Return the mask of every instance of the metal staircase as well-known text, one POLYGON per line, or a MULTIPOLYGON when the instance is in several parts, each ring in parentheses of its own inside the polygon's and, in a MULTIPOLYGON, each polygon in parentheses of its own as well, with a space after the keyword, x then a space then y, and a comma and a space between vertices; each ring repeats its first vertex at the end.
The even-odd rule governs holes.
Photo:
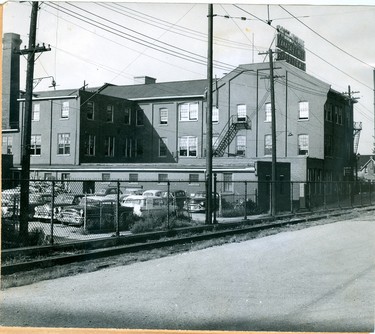
POLYGON ((218 138, 214 144, 213 156, 220 157, 224 155, 226 149, 234 139, 239 130, 246 129, 251 129, 251 121, 248 116, 244 117, 239 117, 236 115, 232 115, 220 134, 218 138))
POLYGON ((362 128, 362 122, 354 122, 353 125, 353 138, 354 150, 354 154, 357 154, 359 143, 360 135, 362 128))

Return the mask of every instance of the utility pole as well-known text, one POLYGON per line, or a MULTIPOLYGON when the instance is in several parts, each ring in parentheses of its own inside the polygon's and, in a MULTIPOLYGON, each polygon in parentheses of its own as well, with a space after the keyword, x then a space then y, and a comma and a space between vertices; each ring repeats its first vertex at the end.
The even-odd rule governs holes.
POLYGON ((207 202, 206 209, 206 224, 212 224, 212 209, 213 205, 212 198, 212 162, 213 158, 212 145, 212 114, 213 98, 212 94, 213 86, 212 80, 213 82, 213 5, 209 3, 208 8, 208 43, 207 66, 207 79, 208 83, 207 96, 206 128, 206 198, 207 202))
POLYGON ((32 116, 33 77, 34 73, 35 54, 46 51, 50 51, 50 47, 35 45, 36 41, 37 14, 38 10, 38 2, 33 2, 31 14, 29 38, 29 44, 27 50, 26 48, 17 52, 18 53, 23 55, 27 54, 27 68, 26 83, 25 106, 25 110, 23 122, 21 150, 21 182, 20 205, 20 228, 19 233, 21 242, 26 242, 28 238, 28 226, 29 204, 29 189, 30 167, 31 126, 32 116))
POLYGON ((273 56, 273 50, 269 49, 269 54, 270 76, 270 84, 271 106, 271 112, 272 130, 271 128, 272 134, 272 166, 271 201, 271 215, 275 217, 276 211, 277 200, 276 195, 276 163, 277 165, 276 156, 276 122, 275 103, 274 80, 273 56))

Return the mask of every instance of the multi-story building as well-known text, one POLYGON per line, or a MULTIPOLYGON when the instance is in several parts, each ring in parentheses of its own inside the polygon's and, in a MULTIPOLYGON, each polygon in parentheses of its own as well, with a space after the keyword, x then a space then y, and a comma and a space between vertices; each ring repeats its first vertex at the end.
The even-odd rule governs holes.
MULTIPOLYGON (((207 79, 199 80, 156 83, 155 79, 146 76, 136 78, 136 84, 124 86, 106 84, 96 89, 54 90, 34 93, 32 117, 31 158, 31 177, 64 179, 68 178, 103 179, 127 179, 137 183, 138 179, 163 181, 187 179, 190 185, 205 180, 206 148, 206 105, 207 79)), ((299 182, 331 180, 337 181, 353 177, 347 170, 353 170, 353 101, 344 94, 335 91, 327 84, 283 61, 275 61, 276 157, 278 162, 290 164, 290 180, 299 182)), ((270 162, 272 153, 271 110, 269 67, 267 63, 242 65, 214 82, 212 119, 213 123, 213 168, 226 191, 234 191, 230 182, 244 180, 257 181, 257 161, 270 162)), ((20 97, 16 108, 14 104, 15 96, 12 92, 7 108, 3 109, 3 153, 13 155, 13 176, 21 170, 21 136, 25 101, 20 97)), ((280 165, 278 180, 289 180, 289 173, 280 165)), ((12 35, 14 45, 20 44, 12 35)))

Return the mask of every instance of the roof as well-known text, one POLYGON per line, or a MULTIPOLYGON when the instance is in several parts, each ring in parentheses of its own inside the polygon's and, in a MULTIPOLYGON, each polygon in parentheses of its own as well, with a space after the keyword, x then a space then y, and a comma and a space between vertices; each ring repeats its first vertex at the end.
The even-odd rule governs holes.
POLYGON ((109 86, 102 90, 101 93, 102 94, 114 97, 123 98, 131 100, 165 99, 170 97, 177 98, 185 98, 193 96, 204 96, 207 85, 207 79, 200 79, 202 80, 180 81, 136 85, 118 86, 109 86))
POLYGON ((358 164, 359 170, 361 170, 367 166, 368 164, 372 162, 375 163, 375 161, 373 157, 373 155, 359 155, 358 158, 358 164))

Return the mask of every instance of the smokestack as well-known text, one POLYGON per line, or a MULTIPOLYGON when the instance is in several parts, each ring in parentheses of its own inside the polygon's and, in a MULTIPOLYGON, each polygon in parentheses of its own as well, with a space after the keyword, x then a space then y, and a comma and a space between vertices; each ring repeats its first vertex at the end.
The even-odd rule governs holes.
POLYGON ((15 53, 14 51, 19 49, 22 42, 19 34, 11 33, 5 33, 3 39, 3 48, 2 71, 2 129, 15 129, 19 128, 19 104, 16 100, 19 98, 20 84, 20 55, 15 53))

